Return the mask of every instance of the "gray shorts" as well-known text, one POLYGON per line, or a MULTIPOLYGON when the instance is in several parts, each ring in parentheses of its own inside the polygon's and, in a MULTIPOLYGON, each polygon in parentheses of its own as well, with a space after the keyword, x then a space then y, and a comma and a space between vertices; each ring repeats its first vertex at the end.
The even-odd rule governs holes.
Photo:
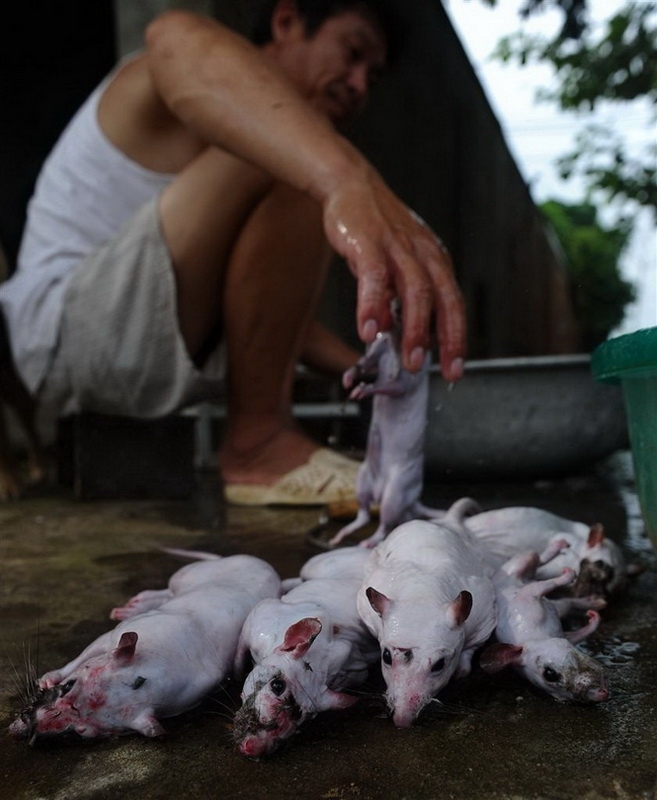
POLYGON ((175 279, 169 254, 161 232, 156 199, 144 205, 114 238, 84 260, 75 269, 68 286, 58 346, 39 399, 57 414, 69 414, 83 411, 141 417, 163 416, 192 403, 217 398, 222 393, 224 372, 222 354, 219 347, 201 372, 192 362, 180 333, 177 320, 175 279))

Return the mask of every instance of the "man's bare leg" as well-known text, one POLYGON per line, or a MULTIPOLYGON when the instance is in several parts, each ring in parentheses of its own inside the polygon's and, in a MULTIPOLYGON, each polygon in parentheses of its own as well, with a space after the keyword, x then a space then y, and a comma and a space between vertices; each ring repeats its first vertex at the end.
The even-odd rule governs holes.
MULTIPOLYGON (((229 422, 219 459, 223 477, 227 483, 269 484, 306 462, 318 446, 299 430, 291 416, 291 397, 295 368, 309 331, 318 332, 312 324, 330 259, 317 204, 300 193, 282 185, 274 187, 266 176, 238 160, 211 148, 200 155, 164 192, 160 202, 160 217, 176 275, 179 325, 190 355, 195 356, 218 324, 222 326, 228 349, 229 422)), ((353 361, 352 355, 333 346, 327 359, 338 368, 341 360, 353 361)), ((317 342, 327 338, 321 331, 319 336, 311 335, 310 359, 318 363, 317 342)))
POLYGON ((260 171, 215 148, 208 148, 174 179, 161 196, 159 210, 164 236, 172 259, 176 281, 178 319, 181 333, 191 357, 195 357, 207 341, 208 336, 222 323, 223 284, 232 248, 254 207, 272 186, 272 181, 260 171))
POLYGON ((228 349, 228 426, 220 454, 221 475, 227 483, 272 484, 293 469, 304 464, 319 446, 299 429, 291 414, 292 393, 295 370, 310 330, 317 331, 313 324, 331 255, 323 235, 319 205, 297 191, 279 184, 260 204, 247 223, 232 253, 225 283, 224 325, 228 349))

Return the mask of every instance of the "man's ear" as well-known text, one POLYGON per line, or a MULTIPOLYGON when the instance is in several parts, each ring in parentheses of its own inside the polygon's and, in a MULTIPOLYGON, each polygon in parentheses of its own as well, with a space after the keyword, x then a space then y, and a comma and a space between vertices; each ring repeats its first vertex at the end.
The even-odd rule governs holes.
POLYGON ((298 38, 305 38, 305 24, 299 14, 296 3, 292 0, 279 0, 272 13, 271 20, 271 26, 272 40, 275 42, 281 42, 287 40, 291 37, 298 38))

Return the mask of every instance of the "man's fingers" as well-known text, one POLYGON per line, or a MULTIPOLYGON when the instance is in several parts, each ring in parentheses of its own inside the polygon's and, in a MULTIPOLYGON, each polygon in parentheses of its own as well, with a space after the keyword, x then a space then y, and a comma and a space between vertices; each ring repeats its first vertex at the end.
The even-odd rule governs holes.
POLYGON ((446 380, 451 382, 459 380, 463 376, 464 362, 466 351, 466 336, 464 302, 460 293, 457 288, 456 292, 448 291, 438 296, 437 333, 439 342, 441 371, 446 380))
POLYGON ((429 334, 431 315, 434 305, 434 290, 427 272, 413 254, 398 249, 393 255, 395 262, 395 278, 397 294, 401 302, 402 338, 402 361, 405 368, 412 372, 416 372, 422 368, 429 343, 429 334))
POLYGON ((455 282, 450 282, 442 285, 436 296, 437 316, 436 314, 437 335, 439 344, 441 371, 447 381, 457 381, 462 377, 463 367, 467 346, 466 340, 467 336, 465 320, 465 305, 462 295, 455 282))
POLYGON ((467 337, 464 301, 455 277, 451 258, 447 250, 438 239, 432 237, 432 241, 418 244, 418 255, 427 267, 432 280, 436 313, 436 331, 439 344, 441 371, 446 380, 453 381, 459 380, 463 373, 463 363, 466 355, 467 337))
POLYGON ((378 331, 389 329, 392 323, 390 304, 393 295, 399 297, 402 308, 402 360, 405 368, 414 373, 422 368, 428 346, 432 312, 436 311, 441 370, 446 380, 455 381, 462 377, 466 345, 463 299, 454 277, 449 256, 434 243, 432 252, 427 252, 427 248, 412 248, 401 246, 398 241, 390 247, 387 254, 370 255, 367 266, 363 269, 363 252, 354 271, 358 277, 358 310, 357 315, 359 336, 366 343, 372 342, 378 331))
POLYGON ((402 361, 407 370, 414 371, 421 369, 430 343, 432 314, 436 315, 441 367, 446 380, 457 380, 462 374, 465 355, 465 333, 464 304, 454 276, 450 257, 431 229, 402 203, 377 177, 375 172, 370 174, 371 183, 341 184, 339 196, 325 207, 325 229, 332 245, 347 261, 358 282, 357 326, 360 338, 366 343, 372 342, 379 331, 389 329, 392 324, 390 301, 396 294, 402 305, 402 361))
POLYGON ((353 269, 358 279, 357 292, 357 320, 358 332, 361 340, 367 344, 371 343, 379 331, 389 329, 391 324, 389 275, 386 267, 385 256, 381 253, 375 254, 364 255, 368 260, 364 268, 362 264, 353 269))

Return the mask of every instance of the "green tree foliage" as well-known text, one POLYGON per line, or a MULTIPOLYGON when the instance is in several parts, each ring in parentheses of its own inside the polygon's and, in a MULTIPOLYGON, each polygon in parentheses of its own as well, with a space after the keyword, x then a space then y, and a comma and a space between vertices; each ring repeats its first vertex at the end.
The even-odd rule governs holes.
MULTIPOLYGON (((559 7, 564 13, 564 23, 561 30, 553 39, 517 32, 503 38, 498 44, 495 55, 504 62, 514 60, 523 65, 533 61, 547 63, 553 67, 558 83, 556 90, 540 92, 540 98, 556 102, 562 110, 593 110, 602 102, 622 103, 642 99, 650 106, 653 122, 657 111, 657 3, 650 0, 630 0, 606 21, 601 32, 594 34, 587 22, 588 0, 526 0, 521 12, 524 17, 546 7, 559 7)), ((599 191, 608 199, 629 200, 657 211, 657 142, 640 152, 633 152, 611 129, 590 125, 578 136, 573 150, 558 161, 561 176, 567 178, 576 173, 582 174, 590 191, 599 191)), ((494 7, 497 0, 483 0, 494 7)))
POLYGON ((599 223, 596 207, 589 203, 570 205, 554 200, 542 204, 541 209, 552 224, 566 256, 575 312, 581 327, 584 349, 589 351, 607 338, 608 334, 622 322, 626 306, 635 299, 634 287, 622 278, 618 267, 621 254, 627 243, 631 232, 631 224, 624 220, 611 227, 604 227, 599 223))

